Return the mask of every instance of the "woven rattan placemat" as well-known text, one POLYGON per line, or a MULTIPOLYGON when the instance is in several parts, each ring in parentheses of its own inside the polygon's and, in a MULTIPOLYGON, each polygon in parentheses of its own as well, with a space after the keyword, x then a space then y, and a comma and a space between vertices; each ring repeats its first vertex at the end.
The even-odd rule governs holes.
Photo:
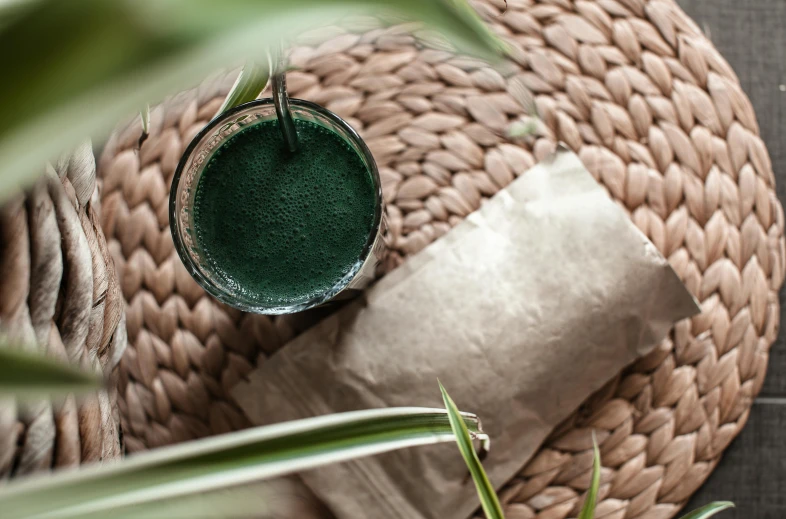
MULTIPOLYGON (((388 210, 390 252, 382 270, 389 270, 439 236, 564 140, 668 259, 705 310, 699 317, 679 323, 665 342, 590 399, 557 431, 501 494, 510 519, 575 517, 580 497, 589 485, 592 429, 597 431, 604 466, 597 518, 670 518, 713 470, 721 454, 743 426, 765 375, 769 347, 777 335, 779 312, 777 293, 784 276, 783 211, 775 195, 773 171, 751 107, 732 70, 698 29, 671 0, 509 1, 493 0, 477 6, 516 46, 515 61, 502 75, 475 61, 416 47, 413 38, 400 28, 334 35, 331 41, 298 48, 291 59, 302 69, 288 74, 291 95, 316 101, 348 119, 363 134, 379 163, 388 210), (522 79, 533 93, 540 121, 538 137, 511 143, 502 136, 507 125, 525 112, 507 91, 513 76, 522 79)), ((177 161, 192 136, 213 116, 232 80, 219 76, 153 110, 151 135, 137 151, 138 122, 119 130, 106 146, 99 165, 103 183, 103 222, 128 304, 129 349, 121 366, 121 404, 127 445, 135 451, 245 427, 247 421, 227 397, 228 389, 306 325, 308 317, 271 318, 244 314, 218 305, 198 288, 181 265, 172 245, 167 220, 168 189, 177 161)))

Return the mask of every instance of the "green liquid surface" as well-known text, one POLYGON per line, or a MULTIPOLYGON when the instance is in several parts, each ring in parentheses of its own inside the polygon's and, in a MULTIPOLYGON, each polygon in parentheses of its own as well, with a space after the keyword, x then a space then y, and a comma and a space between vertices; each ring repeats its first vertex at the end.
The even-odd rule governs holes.
POLYGON ((257 303, 269 306, 284 306, 305 302, 330 290, 358 263, 373 226, 376 190, 370 174, 357 152, 335 132, 311 122, 295 120, 300 146, 294 154, 285 149, 276 119, 253 124, 240 131, 215 150, 198 181, 193 210, 193 223, 199 249, 210 270, 235 291, 257 303))

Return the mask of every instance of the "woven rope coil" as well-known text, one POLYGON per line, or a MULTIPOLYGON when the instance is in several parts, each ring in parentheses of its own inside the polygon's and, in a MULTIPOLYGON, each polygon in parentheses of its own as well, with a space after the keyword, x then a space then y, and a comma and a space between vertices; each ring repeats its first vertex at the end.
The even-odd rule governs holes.
MULTIPOLYGON (((498 72, 476 61, 418 47, 405 28, 373 28, 359 34, 336 31, 328 42, 317 38, 294 51, 291 60, 301 69, 287 75, 291 95, 318 102, 347 119, 364 137, 378 160, 387 205, 389 254, 381 270, 388 271, 431 242, 564 141, 668 259, 703 307, 703 314, 678 324, 666 341, 591 398, 554 433, 522 471, 501 491, 508 518, 560 519, 577 515, 590 480, 592 430, 596 430, 604 464, 597 518, 671 518, 718 463, 720 455, 743 426, 765 375, 769 347, 777 336, 779 313, 777 293, 784 276, 783 212, 774 192, 774 175, 752 109, 731 69, 698 29, 671 0, 507 1, 487 0, 476 7, 514 46, 514 61, 498 72), (513 142, 504 137, 508 124, 529 115, 510 92, 518 80, 528 87, 538 114, 536 135, 513 142)), ((217 111, 232 79, 217 75, 194 91, 182 94, 153 110, 150 137, 137 152, 138 123, 117 131, 105 149, 99 168, 105 181, 103 223, 128 305, 130 347, 121 365, 120 405, 131 452, 246 427, 247 421, 227 396, 231 386, 308 324, 309 316, 277 318, 243 314, 220 305, 204 294, 184 270, 174 251, 167 223, 168 187, 183 148, 217 111)))
MULTIPOLYGON (((100 201, 96 187, 95 162, 90 144, 86 143, 49 170, 27 194, 17 196, 0 208, 0 332, 10 343, 38 349, 41 353, 96 371, 110 373, 119 361, 126 345, 122 298, 112 262, 97 217, 100 201)), ((41 470, 70 467, 83 463, 119 458, 121 452, 119 442, 119 417, 116 404, 117 392, 113 389, 79 399, 69 396, 57 403, 44 400, 17 402, 12 399, 0 400, 0 479, 25 475, 41 470)))

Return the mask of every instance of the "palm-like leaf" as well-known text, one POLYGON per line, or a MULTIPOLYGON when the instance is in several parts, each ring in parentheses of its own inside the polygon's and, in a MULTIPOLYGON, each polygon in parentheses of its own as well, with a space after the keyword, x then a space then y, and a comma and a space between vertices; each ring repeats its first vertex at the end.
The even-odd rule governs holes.
POLYGON ((249 102, 257 98, 260 93, 265 89, 270 78, 270 66, 268 61, 263 62, 250 62, 246 64, 239 74, 234 84, 217 113, 220 114, 227 110, 244 103, 249 102))
POLYGON ((270 46, 307 29, 332 24, 348 16, 394 12, 410 20, 425 22, 448 37, 461 50, 488 57, 498 54, 503 46, 463 0, 297 0, 221 0, 29 0, 0 22, 0 66, 7 80, 0 82, 0 164, 0 197, 39 171, 41 164, 89 135, 98 137, 108 132, 120 119, 168 93, 195 83, 210 71, 244 60, 264 59, 270 46))
MULTIPOLYGON (((326 464, 401 448, 453 440, 452 422, 456 417, 441 410, 417 408, 392 408, 332 415, 256 428, 161 449, 132 457, 119 463, 93 467, 20 482, 13 482, 0 488, 0 507, 4 519, 21 519, 105 517, 125 508, 144 505, 149 509, 150 503, 217 490, 299 471, 326 464)), ((471 415, 460 415, 459 422, 474 433, 480 433, 477 418, 471 415)))
POLYGON ((584 504, 580 512, 578 519, 593 519, 597 501, 597 496, 600 484, 601 464, 600 454, 596 439, 593 432, 593 466, 591 478, 591 483, 586 496, 584 504))
POLYGON ((733 502, 723 501, 710 503, 691 512, 690 512, 679 519, 706 519, 726 509, 734 507, 733 502))
POLYGON ((64 363, 22 350, 15 346, 8 344, 0 344, 0 396, 35 397, 66 393, 80 393, 93 391, 102 387, 103 382, 98 376, 64 363))
MULTIPOLYGON (((588 490, 585 502, 579 515, 579 519, 594 519, 594 517, 597 501, 597 496, 600 482, 601 466, 600 452, 594 434, 593 435, 593 447, 594 455, 590 489, 588 490)), ((735 506, 730 502, 714 502, 688 513, 679 519, 706 519, 724 510, 735 506)))
POLYGON ((482 507, 487 519, 504 519, 503 511, 495 491, 488 478, 473 445, 470 433, 455 404, 441 383, 439 385, 455 437, 461 454, 469 470, 477 491, 482 507))
POLYGON ((148 103, 142 111, 140 111, 140 116, 143 134, 147 135, 149 133, 150 115, 150 107, 148 103))

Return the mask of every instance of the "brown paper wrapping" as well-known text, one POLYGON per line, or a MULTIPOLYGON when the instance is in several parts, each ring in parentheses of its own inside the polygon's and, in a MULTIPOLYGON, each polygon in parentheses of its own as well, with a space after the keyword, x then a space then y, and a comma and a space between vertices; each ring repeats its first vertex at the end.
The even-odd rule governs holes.
MULTIPOLYGON (((564 151, 525 173, 455 228, 377 283, 364 296, 299 336, 237 386, 232 394, 252 422, 260 425, 330 413, 387 406, 443 407, 437 383, 438 377, 462 410, 478 413, 493 441, 485 466, 497 489, 519 470, 555 426, 577 408, 582 401, 639 356, 645 354, 663 338, 674 322, 699 312, 698 306, 656 248, 635 228, 573 154, 564 151)), ((389 453, 303 473, 305 483, 341 519, 463 519, 478 507, 478 499, 455 444, 444 444, 389 453)))

